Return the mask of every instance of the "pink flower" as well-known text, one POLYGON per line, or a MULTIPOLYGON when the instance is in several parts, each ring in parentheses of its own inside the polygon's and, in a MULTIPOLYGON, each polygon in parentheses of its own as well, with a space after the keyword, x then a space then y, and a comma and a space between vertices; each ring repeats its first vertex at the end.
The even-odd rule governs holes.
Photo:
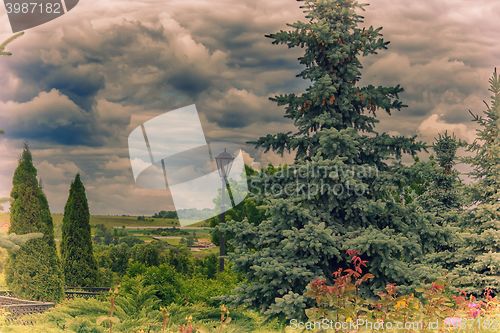
POLYGON ((478 303, 470 302, 469 304, 468 302, 468 307, 471 309, 475 309, 480 307, 480 304, 478 303))
POLYGON ((479 303, 474 302, 470 302, 468 303, 469 313, 472 318, 476 318, 480 315, 481 311, 481 304, 479 303))
POLYGON ((471 317, 475 319, 476 318, 480 315, 481 311, 478 309, 473 309, 469 312, 471 316, 471 317))

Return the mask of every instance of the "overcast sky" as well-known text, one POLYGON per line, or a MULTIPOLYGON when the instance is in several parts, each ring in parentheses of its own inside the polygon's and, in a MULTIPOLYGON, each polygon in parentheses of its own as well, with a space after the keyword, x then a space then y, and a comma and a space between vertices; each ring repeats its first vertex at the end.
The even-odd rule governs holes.
MULTIPOLYGON (((76 172, 81 173, 87 188, 92 212, 102 214, 151 214, 156 211, 173 208, 166 191, 139 188, 134 182, 127 147, 127 136, 140 124, 167 111, 192 104, 197 105, 207 140, 238 143, 258 161, 279 163, 280 158, 263 155, 243 143, 265 134, 292 128, 282 117, 282 111, 268 101, 268 97, 284 92, 299 91, 305 84, 294 77, 300 68, 295 60, 301 53, 271 44, 263 35, 285 28, 285 23, 301 19, 302 15, 295 0, 138 0, 134 1, 116 0, 97 1, 81 0, 77 7, 59 19, 30 30, 10 47, 15 56, 0 58, 0 125, 7 133, 0 138, 0 197, 8 197, 13 172, 24 141, 29 142, 53 212, 62 212, 70 183, 76 172)), ((387 84, 402 84, 406 91, 403 97, 409 109, 381 119, 380 131, 409 135, 418 134, 422 140, 430 142, 437 133, 447 130, 468 141, 474 139, 474 128, 467 110, 483 111, 482 100, 488 96, 488 78, 499 61, 500 1, 494 0, 373 0, 365 13, 367 24, 382 26, 385 38, 391 41, 389 50, 364 61, 364 83, 387 84)), ((10 28, 4 7, 0 6, 0 41, 10 36, 10 28)))

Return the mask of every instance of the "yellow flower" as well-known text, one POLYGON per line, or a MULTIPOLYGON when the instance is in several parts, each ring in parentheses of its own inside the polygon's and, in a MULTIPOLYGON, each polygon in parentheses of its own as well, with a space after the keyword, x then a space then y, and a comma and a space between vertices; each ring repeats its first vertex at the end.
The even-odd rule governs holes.
POLYGON ((350 317, 349 316, 346 320, 346 322, 353 322, 352 318, 350 317))
POLYGON ((406 308, 407 306, 407 302, 404 300, 400 300, 396 302, 395 308, 398 309, 406 308))

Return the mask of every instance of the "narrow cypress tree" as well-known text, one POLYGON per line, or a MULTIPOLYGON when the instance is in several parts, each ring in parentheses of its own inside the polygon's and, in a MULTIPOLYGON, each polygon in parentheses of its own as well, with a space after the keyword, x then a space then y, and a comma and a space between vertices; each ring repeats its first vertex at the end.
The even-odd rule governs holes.
POLYGON ((15 172, 13 182, 11 212, 11 220, 9 232, 21 235, 32 233, 43 233, 43 238, 30 240, 15 253, 10 253, 6 269, 6 280, 10 289, 18 296, 29 299, 47 301, 60 301, 63 296, 63 276, 56 250, 52 220, 47 200, 37 180, 37 172, 32 162, 32 156, 29 148, 25 146, 19 165, 15 172))
MULTIPOLYGON (((8 249, 13 252, 19 250, 21 245, 23 245, 28 241, 34 239, 43 237, 44 234, 36 233, 34 234, 18 235, 14 234, 6 235, 0 235, 0 248, 8 249)), ((9 202, 9 198, 0 198, 0 211, 3 210, 2 204, 9 202)), ((0 135, 3 135, 5 132, 0 128, 0 135)))
POLYGON ((68 200, 65 207, 62 230, 62 235, 61 252, 66 285, 71 286, 88 287, 96 285, 98 272, 96 261, 94 257, 91 237, 90 216, 85 188, 78 173, 71 186, 68 200))

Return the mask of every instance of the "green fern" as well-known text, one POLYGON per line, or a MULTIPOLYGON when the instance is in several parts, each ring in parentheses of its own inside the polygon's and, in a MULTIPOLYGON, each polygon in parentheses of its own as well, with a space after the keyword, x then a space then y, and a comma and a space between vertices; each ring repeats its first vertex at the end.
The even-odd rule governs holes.
POLYGON ((161 314, 159 310, 160 305, 160 301, 156 295, 157 291, 154 286, 145 286, 142 276, 131 278, 126 278, 122 283, 120 293, 116 299, 117 315, 121 320, 119 327, 122 331, 131 331, 138 330, 142 328, 151 328, 151 326, 158 326, 161 321, 161 314))
POLYGON ((21 247, 23 245, 29 241, 35 239, 42 238, 44 234, 38 233, 34 233, 19 235, 13 233, 8 235, 0 235, 0 248, 4 248, 12 252, 18 251, 21 247))

